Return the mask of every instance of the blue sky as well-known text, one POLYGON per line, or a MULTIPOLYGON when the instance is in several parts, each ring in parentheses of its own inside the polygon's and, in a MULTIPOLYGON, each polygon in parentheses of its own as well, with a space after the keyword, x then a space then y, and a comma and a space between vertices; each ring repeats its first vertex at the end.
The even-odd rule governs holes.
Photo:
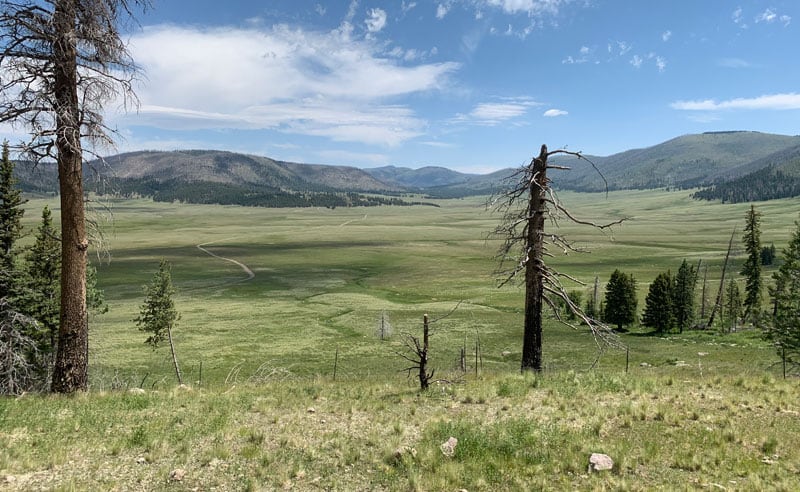
POLYGON ((130 33, 130 49, 145 73, 137 89, 141 101, 138 112, 108 114, 123 136, 119 150, 209 148, 238 151, 300 162, 376 167, 389 164, 412 167, 439 165, 468 172, 485 172, 526 162, 543 143, 599 156, 652 145, 683 134, 723 130, 748 130, 797 135, 800 118, 800 2, 793 0, 666 0, 451 0, 355 1, 273 0, 269 1, 213 0, 175 1, 155 0, 155 7, 139 17, 141 28, 130 33))

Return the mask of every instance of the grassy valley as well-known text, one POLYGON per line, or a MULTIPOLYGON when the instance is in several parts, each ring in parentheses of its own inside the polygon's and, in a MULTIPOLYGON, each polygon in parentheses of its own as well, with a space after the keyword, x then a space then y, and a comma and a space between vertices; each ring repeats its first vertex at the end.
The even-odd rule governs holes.
MULTIPOLYGON (((753 330, 721 335, 716 330, 655 337, 638 328, 621 337, 629 352, 599 349, 588 333, 548 320, 545 326, 545 373, 537 377, 519 375, 523 298, 520 287, 496 288, 492 273, 495 240, 486 238, 498 218, 485 210, 483 198, 436 201, 440 207, 306 208, 277 209, 157 203, 146 199, 109 201, 114 223, 106 228, 111 261, 98 263, 100 282, 111 310, 93 319, 90 327, 91 393, 72 397, 30 396, 0 401, 0 489, 190 489, 403 490, 593 489, 602 488, 644 490, 682 484, 680 488, 793 489, 797 487, 798 388, 795 379, 783 381, 774 350, 753 330), (150 350, 132 322, 144 297, 140 287, 149 281, 161 258, 171 261, 181 319, 175 331, 178 355, 190 388, 176 388, 166 349, 150 350), (424 312, 433 317, 432 365, 447 384, 438 384, 427 394, 418 394, 415 379, 406 377, 401 332, 419 333, 424 312), (617 462, 611 473, 590 474, 586 472, 590 452, 606 452, 617 462), (383 343, 374 335, 381 312, 387 312, 395 333, 383 343), (445 456, 439 447, 450 436, 460 439, 453 456, 445 456), (467 373, 459 370, 459 350, 467 346, 467 373), (476 374, 473 350, 477 341, 482 351, 476 374), (177 468, 186 472, 181 481, 169 476, 177 468)), ((610 234, 563 223, 561 231, 592 253, 554 257, 553 265, 590 285, 597 275, 603 284, 615 267, 635 275, 641 310, 648 285, 659 271, 676 268, 684 258, 709 264, 709 281, 714 289, 731 230, 742 225, 747 206, 691 201, 688 192, 621 191, 604 194, 561 193, 577 216, 596 219, 631 218, 610 234)), ((763 243, 784 247, 797 219, 797 200, 776 200, 756 205, 763 214, 763 243)), ((31 230, 45 202, 58 211, 55 201, 36 199, 27 203, 26 227, 31 230)))

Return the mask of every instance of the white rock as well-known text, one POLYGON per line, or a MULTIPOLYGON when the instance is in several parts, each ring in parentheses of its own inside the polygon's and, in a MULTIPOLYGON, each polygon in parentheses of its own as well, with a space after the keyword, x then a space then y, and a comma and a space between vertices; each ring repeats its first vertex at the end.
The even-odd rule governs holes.
POLYGON ((610 470, 613 468, 614 463, 612 458, 605 454, 597 453, 592 453, 589 459, 589 472, 595 471, 610 470))
POLYGON ((457 447, 458 439, 452 436, 441 445, 441 450, 444 455, 448 457, 452 457, 454 456, 456 445, 457 447))

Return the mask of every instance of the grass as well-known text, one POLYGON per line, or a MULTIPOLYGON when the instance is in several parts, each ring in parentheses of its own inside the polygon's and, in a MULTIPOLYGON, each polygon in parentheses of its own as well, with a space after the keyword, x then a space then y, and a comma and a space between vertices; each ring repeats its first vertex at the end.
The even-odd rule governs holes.
MULTIPOLYGON (((523 295, 516 285, 497 290, 492 274, 496 240, 485 239, 497 220, 478 199, 441 201, 442 207, 346 209, 265 209, 154 203, 146 200, 112 201, 113 229, 106 229, 112 261, 99 264, 99 282, 107 297, 111 312, 92 319, 90 341, 90 393, 73 397, 35 396, 0 400, 0 488, 78 490, 91 489, 293 489, 372 490, 653 489, 675 484, 732 489, 797 489, 797 382, 780 380, 775 353, 754 330, 722 335, 712 331, 656 336, 635 328, 621 340, 630 348, 626 374, 626 352, 608 349, 600 356, 589 334, 547 320, 544 337, 545 374, 537 378, 518 376, 523 295), (176 389, 166 350, 150 351, 132 322, 143 299, 141 286, 149 282, 162 257, 170 261, 181 319, 175 331, 179 359, 191 389, 176 389), (420 332, 423 312, 438 320, 432 326, 432 364, 440 377, 461 382, 420 395, 402 370, 400 332, 420 332), (589 453, 605 452, 617 461, 612 473, 587 474, 589 453), (382 311, 387 311, 396 335, 383 343, 374 334, 382 311), (239 266, 199 251, 199 243, 217 255, 243 262, 256 273, 250 281, 239 266), (438 447, 451 435, 460 439, 454 457, 446 458, 438 447), (482 350, 482 371, 475 377, 472 350, 479 337, 482 350), (458 353, 467 345, 469 373, 458 372, 458 353), (181 483, 170 482, 168 473, 178 467, 188 471, 181 483), (144 394, 123 391, 142 386, 144 394)), ((742 227, 747 206, 690 201, 686 192, 626 192, 608 194, 561 194, 577 216, 598 221, 632 218, 610 235, 561 222, 561 232, 593 252, 552 258, 559 269, 591 285, 597 275, 603 284, 615 267, 636 275, 641 309, 648 284, 660 271, 677 269, 683 258, 708 264, 713 290, 732 229, 742 227)), ((797 199, 761 203, 763 243, 785 247, 797 217, 797 199)), ((25 226, 31 231, 45 202, 58 213, 57 202, 39 199, 29 201, 25 226)), ((741 251, 737 251, 732 272, 741 268, 741 251)))
POLYGON ((718 486, 749 490, 796 490, 799 456, 794 437, 800 433, 797 384, 768 377, 689 377, 673 365, 648 374, 566 372, 541 376, 499 375, 467 380, 463 385, 437 387, 422 396, 411 386, 396 382, 334 382, 323 379, 246 384, 235 388, 153 391, 142 394, 97 392, 73 397, 28 397, 0 400, 3 427, 0 468, 20 488, 182 489, 261 490, 288 488, 300 490, 441 490, 598 489, 649 490, 680 483, 689 488, 718 486), (588 457, 593 451, 608 454, 616 461, 612 472, 588 474, 588 457), (458 438, 454 456, 446 457, 439 448, 450 436, 458 438), (180 467, 187 475, 180 484, 170 483, 169 472, 180 467))

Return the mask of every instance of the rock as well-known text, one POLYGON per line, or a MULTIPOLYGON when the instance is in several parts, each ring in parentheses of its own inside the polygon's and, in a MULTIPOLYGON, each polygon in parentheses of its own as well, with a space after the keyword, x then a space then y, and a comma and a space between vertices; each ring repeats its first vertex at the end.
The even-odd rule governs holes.
POLYGON ((140 456, 136 458, 136 463, 139 464, 146 464, 147 461, 145 457, 141 456, 140 456))
POLYGON ((612 458, 605 454, 597 453, 592 453, 589 459, 589 472, 597 471, 610 470, 612 469, 614 463, 612 458))
POLYGON ((640 362, 640 367, 644 368, 651 367, 651 365, 650 364, 646 362, 642 362, 641 364, 640 362))
POLYGON ((502 357, 507 357, 511 355, 512 353, 509 351, 503 351, 501 354, 502 357))
POLYGON ((4 478, 4 482, 7 484, 12 484, 16 482, 16 477, 12 475, 6 475, 4 478))
POLYGON ((128 391, 129 394, 138 395, 142 395, 146 394, 146 391, 144 389, 140 388, 130 388, 128 391))
POLYGON ((452 457, 454 456, 456 445, 457 447, 458 439, 451 436, 441 446, 441 450, 444 455, 448 457, 452 457))
POLYGON ((169 477, 170 481, 182 481, 186 474, 186 470, 178 468, 170 472, 169 477))
POLYGON ((311 414, 316 413, 316 409, 314 407, 310 407, 307 409, 307 413, 311 414))
POLYGON ((180 384, 177 388, 178 390, 185 391, 192 391, 192 388, 189 386, 185 384, 180 384))

